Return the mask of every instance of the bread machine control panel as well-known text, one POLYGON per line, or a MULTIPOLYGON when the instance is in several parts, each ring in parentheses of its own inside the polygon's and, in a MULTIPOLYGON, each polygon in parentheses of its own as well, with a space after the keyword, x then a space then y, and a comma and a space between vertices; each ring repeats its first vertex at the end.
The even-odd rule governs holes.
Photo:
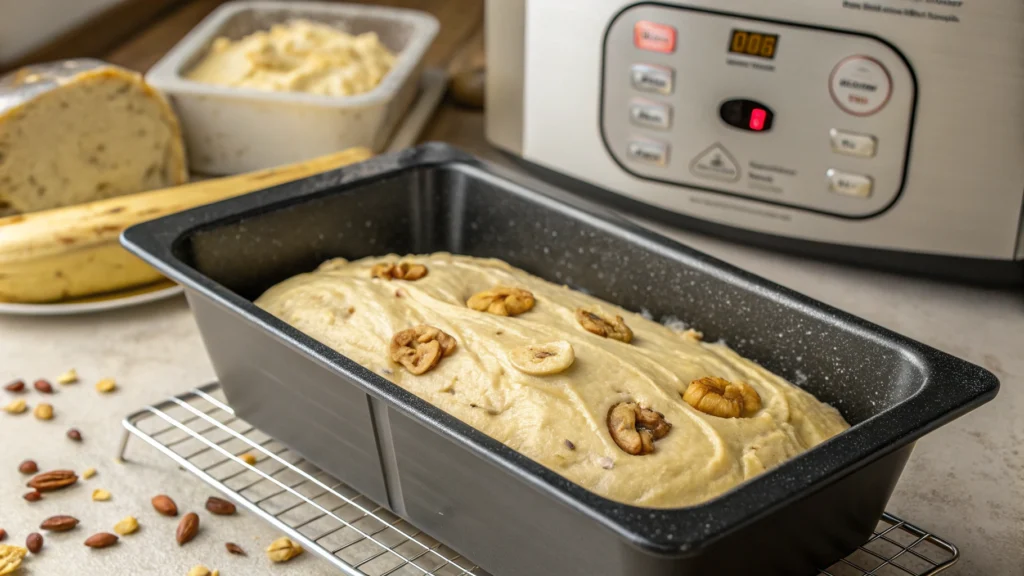
POLYGON ((611 23, 605 37, 601 99, 601 130, 607 149, 621 167, 636 177, 851 218, 871 217, 893 204, 902 189, 913 125, 916 91, 915 78, 904 57, 892 46, 878 38, 848 31, 782 23, 697 9, 640 4, 624 10, 611 23))

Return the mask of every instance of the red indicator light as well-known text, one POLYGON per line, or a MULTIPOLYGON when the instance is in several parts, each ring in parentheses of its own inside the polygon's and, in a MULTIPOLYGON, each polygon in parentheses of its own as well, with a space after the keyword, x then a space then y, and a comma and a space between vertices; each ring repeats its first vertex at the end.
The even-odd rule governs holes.
POLYGON ((760 131, 764 129, 765 122, 767 114, 766 110, 760 108, 756 108, 751 111, 749 122, 749 129, 756 131, 760 131))

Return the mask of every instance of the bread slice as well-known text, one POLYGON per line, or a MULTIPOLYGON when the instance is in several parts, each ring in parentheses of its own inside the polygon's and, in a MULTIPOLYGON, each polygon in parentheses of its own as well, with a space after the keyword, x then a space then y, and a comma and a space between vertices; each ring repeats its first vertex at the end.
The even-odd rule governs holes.
POLYGON ((188 176, 179 124, 167 101, 143 81, 140 74, 96 60, 75 59, 24 68, 0 79, 0 213, 24 213, 71 205, 185 183, 188 176))

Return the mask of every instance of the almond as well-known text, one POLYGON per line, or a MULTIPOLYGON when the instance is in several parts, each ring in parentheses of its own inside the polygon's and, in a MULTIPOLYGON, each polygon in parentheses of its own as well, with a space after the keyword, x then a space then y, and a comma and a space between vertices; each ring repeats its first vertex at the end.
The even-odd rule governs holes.
POLYGON ((42 492, 58 490, 74 484, 78 479, 77 475, 71 470, 56 470, 36 475, 27 483, 28 486, 42 492))
POLYGON ((41 379, 37 379, 33 384, 34 388, 41 393, 46 394, 53 394, 53 389, 52 385, 47 380, 41 379))
POLYGON ((25 388, 25 382, 19 379, 11 382, 4 386, 6 391, 13 392, 22 392, 25 388))
POLYGON ((178 512, 175 502, 168 496, 162 494, 154 497, 151 501, 151 503, 155 510, 162 515, 172 517, 177 516, 178 512))
POLYGON ((23 497, 26 501, 33 502, 43 499, 41 494, 38 490, 34 490, 23 495, 23 497))
POLYGON ((176 540, 180 547, 194 539, 198 532, 199 528, 199 518, 197 514, 190 512, 183 517, 178 526, 176 532, 176 540))
POLYGON ((82 436, 80 431, 75 428, 70 428, 66 433, 67 437, 72 440, 78 442, 82 442, 82 436))
POLYGON ((71 516, 65 515, 59 515, 48 518, 41 523, 39 528, 43 530, 55 532, 62 532, 70 530, 78 526, 79 520, 71 516))
POLYGON ((43 545, 43 538, 41 534, 35 532, 28 535, 26 539, 26 547, 30 552, 34 554, 38 554, 41 549, 43 545))
POLYGON ((106 548, 118 542, 118 536, 110 533, 104 533, 100 532, 91 536, 83 543, 88 547, 97 549, 102 548, 106 548))

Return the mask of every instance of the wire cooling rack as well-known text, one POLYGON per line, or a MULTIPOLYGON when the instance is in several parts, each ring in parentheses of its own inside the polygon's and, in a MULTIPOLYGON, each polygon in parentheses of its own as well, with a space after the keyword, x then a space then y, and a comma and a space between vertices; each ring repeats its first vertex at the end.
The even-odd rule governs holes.
MULTIPOLYGON (((137 436, 254 514, 268 522, 349 576, 491 576, 488 572, 394 514, 318 468, 235 415, 224 401, 218 383, 212 383, 144 408, 128 416, 123 423, 126 430, 119 451, 123 459, 131 435, 137 436), (241 457, 250 454, 256 457, 256 464, 248 465, 241 457)), ((955 545, 886 512, 869 541, 839 563, 820 571, 820 576, 934 576, 956 563, 960 555, 955 545)))

